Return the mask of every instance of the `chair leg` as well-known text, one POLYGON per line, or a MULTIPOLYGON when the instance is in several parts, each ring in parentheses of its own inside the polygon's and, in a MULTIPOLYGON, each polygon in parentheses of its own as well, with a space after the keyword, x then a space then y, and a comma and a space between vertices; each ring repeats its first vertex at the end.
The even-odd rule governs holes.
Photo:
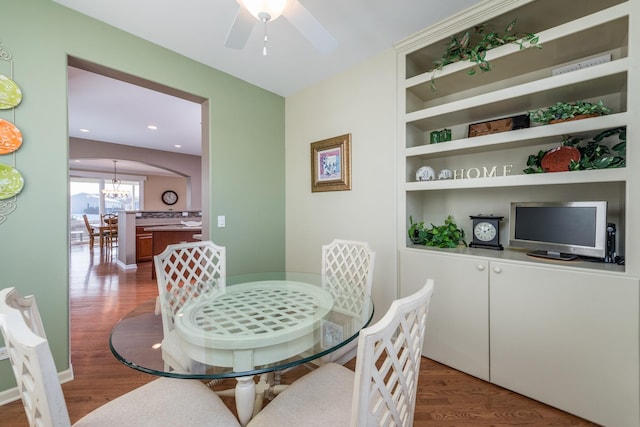
POLYGON ((111 250, 113 249, 115 245, 114 243, 115 235, 110 232, 105 235, 105 243, 106 249, 111 250))

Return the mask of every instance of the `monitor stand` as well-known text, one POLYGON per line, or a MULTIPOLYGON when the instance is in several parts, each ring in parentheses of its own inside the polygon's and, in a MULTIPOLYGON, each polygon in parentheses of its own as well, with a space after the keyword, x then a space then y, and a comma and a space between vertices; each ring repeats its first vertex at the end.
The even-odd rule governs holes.
POLYGON ((535 257, 551 259, 555 260, 568 261, 574 260, 578 258, 576 255, 569 254, 557 252, 540 250, 535 251, 527 252, 527 255, 535 257))

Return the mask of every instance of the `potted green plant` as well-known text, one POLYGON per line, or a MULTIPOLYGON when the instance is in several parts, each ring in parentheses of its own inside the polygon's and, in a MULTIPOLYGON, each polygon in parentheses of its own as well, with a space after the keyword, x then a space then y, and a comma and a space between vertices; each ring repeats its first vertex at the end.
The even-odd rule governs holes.
POLYGON ((564 121, 574 120, 610 114, 612 110, 605 106, 601 100, 596 103, 582 101, 570 102, 560 102, 548 107, 528 112, 529 116, 532 121, 544 124, 551 124, 564 121))
POLYGON ((414 222, 412 216, 410 216, 410 226, 408 230, 408 235, 411 241, 415 244, 423 244, 426 240, 426 231, 424 221, 414 222))
MULTIPOLYGON (((626 127, 619 127, 605 130, 594 136, 592 140, 582 143, 583 138, 567 136, 563 137, 563 142, 562 146, 573 147, 579 151, 580 155, 579 160, 569 160, 567 167, 568 171, 626 167, 626 127), (600 144, 604 139, 617 135, 619 141, 610 148, 606 145, 600 144)), ((540 173, 546 172, 542 166, 542 161, 544 157, 550 150, 545 151, 541 150, 536 154, 530 155, 527 160, 527 168, 522 171, 527 174, 540 173)))
POLYGON ((408 231, 409 237, 413 243, 432 247, 447 248, 454 248, 460 245, 468 246, 464 239, 465 235, 463 230, 453 221, 453 218, 450 214, 445 220, 444 225, 436 226, 432 224, 430 228, 425 225, 424 221, 414 222, 410 215, 410 226, 408 231))
POLYGON ((481 24, 460 34, 455 35, 450 39, 445 52, 440 58, 434 61, 434 67, 431 82, 431 89, 435 91, 435 75, 437 70, 442 70, 443 67, 449 64, 466 60, 477 64, 468 70, 467 75, 475 75, 478 69, 482 72, 491 71, 491 66, 486 57, 487 51, 506 44, 513 43, 519 45, 521 49, 531 46, 540 48, 538 36, 532 33, 520 34, 513 32, 518 19, 513 19, 501 34, 494 30, 486 32, 486 23, 481 24))

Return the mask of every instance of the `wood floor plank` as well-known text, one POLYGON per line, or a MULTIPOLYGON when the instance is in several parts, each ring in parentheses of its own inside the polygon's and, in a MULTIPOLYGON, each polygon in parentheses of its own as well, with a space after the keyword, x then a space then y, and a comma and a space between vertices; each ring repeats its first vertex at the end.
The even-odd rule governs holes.
MULTIPOLYGON (((138 372, 119 363, 109 350, 108 341, 111 329, 117 321, 137 305, 157 295, 157 285, 151 278, 151 262, 141 263, 138 270, 120 270, 115 263, 115 254, 102 253, 96 248, 91 252, 86 245, 74 245, 71 249, 70 284, 71 328, 71 358, 75 379, 62 386, 72 422, 116 397, 154 379, 151 375, 138 372)), ((533 400, 470 376, 423 357, 418 390, 414 426, 475 426, 596 426, 584 420, 533 400)), ((21 402, 17 401, 0 407, 0 425, 20 427, 28 425, 21 402)), ((283 383, 291 382, 308 371, 304 366, 283 375, 283 383)), ((235 380, 226 380, 215 388, 235 387, 235 380)), ((224 399, 227 406, 235 412, 233 399, 224 399)), ((353 369, 355 364, 352 360, 347 366, 353 369)))

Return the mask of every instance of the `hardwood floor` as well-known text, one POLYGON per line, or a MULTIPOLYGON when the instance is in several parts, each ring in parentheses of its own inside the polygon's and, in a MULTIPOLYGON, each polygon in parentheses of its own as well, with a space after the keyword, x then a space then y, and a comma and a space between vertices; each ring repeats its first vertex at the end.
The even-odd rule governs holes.
MULTIPOLYGON (((151 280, 151 262, 142 264, 136 271, 125 271, 117 268, 114 257, 101 253, 97 247, 91 253, 86 245, 71 247, 70 286, 72 363, 75 379, 62 386, 72 422, 101 405, 122 394, 154 379, 151 375, 138 372, 119 363, 110 352, 108 345, 110 330, 116 321, 137 305, 157 295, 156 283, 151 280)), ((595 426, 593 424, 553 408, 464 374, 423 357, 419 384, 414 426, 569 426, 595 426)), ((0 407, 0 426, 28 426, 21 402, 17 401, 0 407)), ((306 372, 306 368, 300 368, 283 375, 283 382, 290 382, 306 372)), ((233 399, 225 399, 225 403, 234 411, 233 399)), ((221 386, 235 386, 234 379, 221 386)), ((353 360, 348 366, 354 368, 353 360)))

